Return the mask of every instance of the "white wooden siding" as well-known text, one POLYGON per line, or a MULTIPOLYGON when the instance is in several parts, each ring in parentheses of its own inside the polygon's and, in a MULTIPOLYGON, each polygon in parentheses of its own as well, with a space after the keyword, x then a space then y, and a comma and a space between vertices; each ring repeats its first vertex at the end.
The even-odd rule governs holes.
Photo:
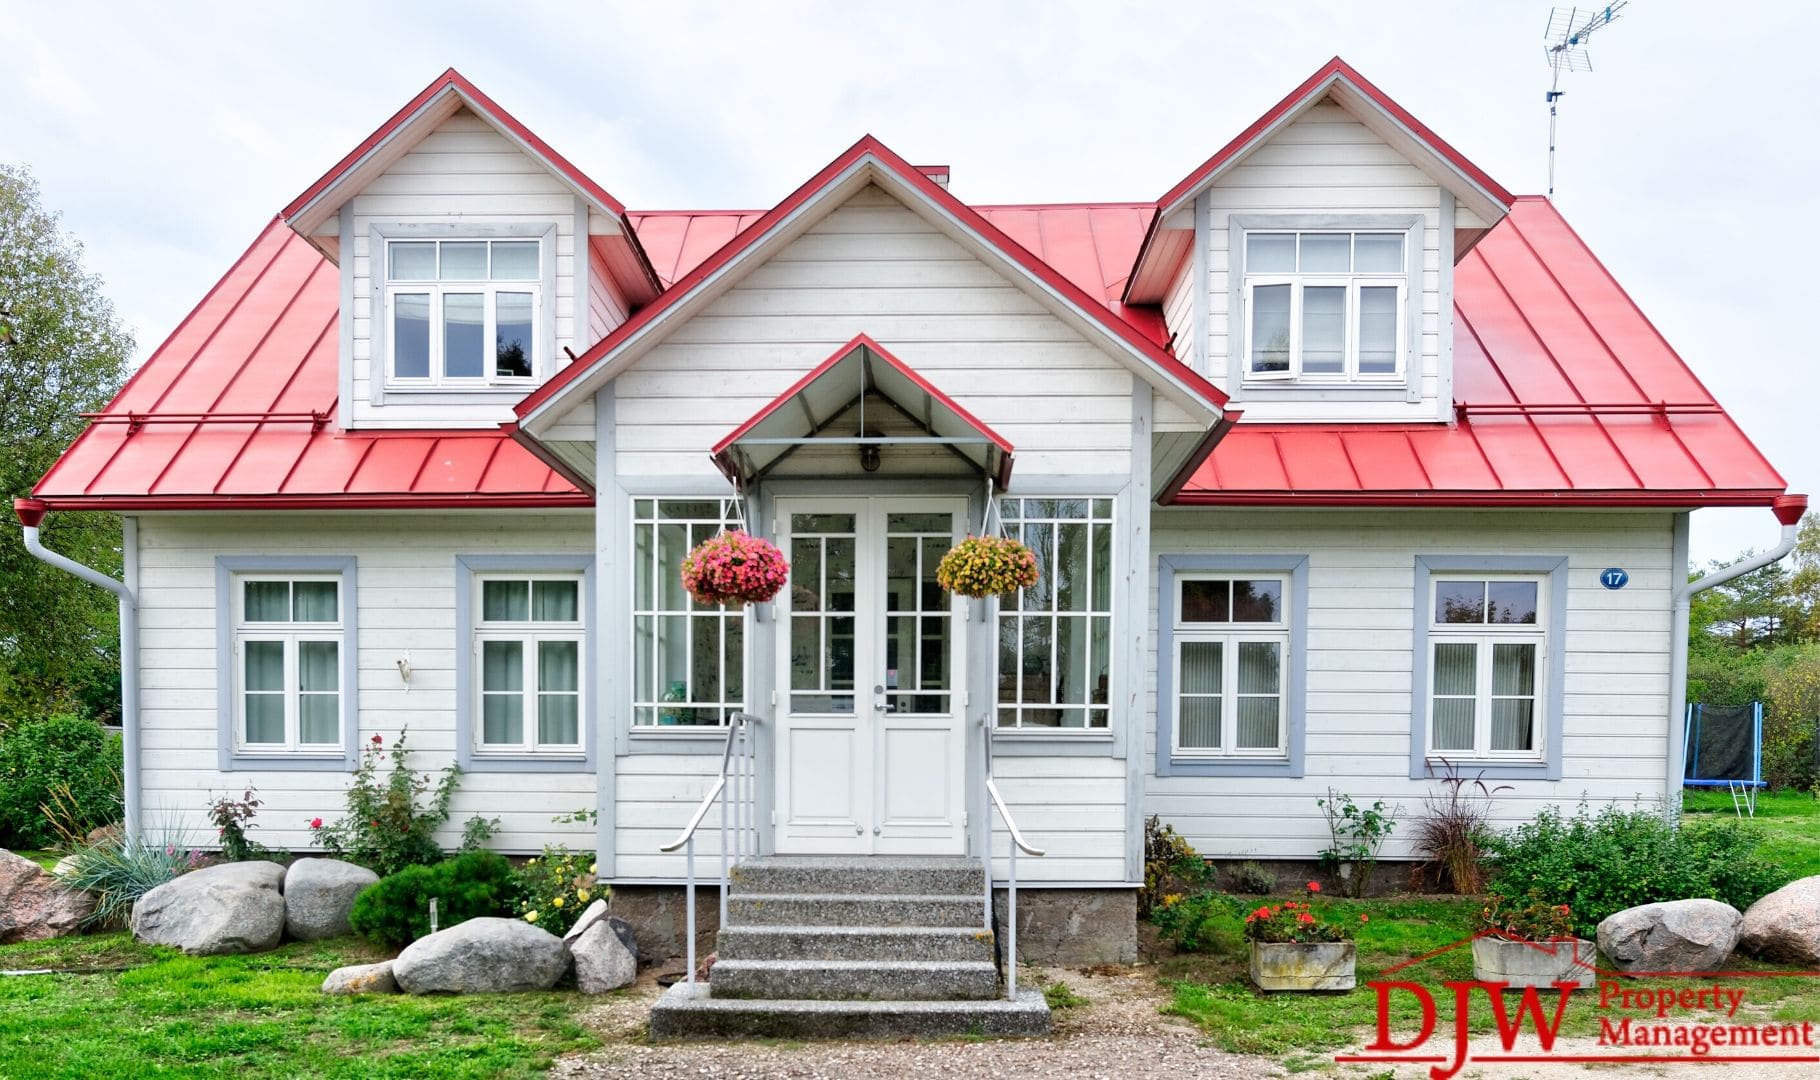
POLYGON ((1243 312, 1230 310, 1230 272, 1238 261, 1228 249, 1232 215, 1284 214, 1305 215, 1423 215, 1421 280, 1410 284, 1420 295, 1419 347, 1412 361, 1419 376, 1421 401, 1303 401, 1241 400, 1249 420, 1391 421, 1442 418, 1452 402, 1437 402, 1443 386, 1442 364, 1451 360, 1451 342, 1443 342, 1442 273, 1452 262, 1451 238, 1443 237, 1440 186, 1338 105, 1324 100, 1278 132, 1210 187, 1208 327, 1205 354, 1208 377, 1223 387, 1244 346, 1243 312))
POLYGON ((1495 780, 1512 788, 1495 799, 1496 822, 1508 826, 1553 803, 1569 811, 1581 800, 1658 800, 1664 795, 1670 630, 1672 518, 1663 512, 1292 511, 1158 511, 1152 541, 1154 553, 1292 553, 1309 555, 1309 611, 1291 613, 1308 624, 1306 775, 1303 779, 1155 776, 1156 592, 1151 580, 1149 661, 1145 675, 1151 723, 1141 743, 1145 814, 1157 813, 1207 856, 1312 858, 1329 840, 1317 799, 1331 786, 1367 805, 1377 799, 1402 806, 1403 820, 1385 854, 1407 855, 1410 821, 1435 783, 1409 779, 1412 694, 1412 658, 1414 555, 1564 555, 1570 560, 1563 715, 1546 721, 1564 724, 1562 780, 1495 780), (1632 578, 1624 590, 1606 590, 1597 577, 1610 566, 1626 567, 1632 578))
POLYGON ((1194 287, 1195 283, 1194 260, 1190 258, 1184 262, 1164 301, 1163 314, 1173 345, 1174 354, 1196 371, 1205 372, 1203 357, 1206 351, 1203 343, 1197 340, 1194 325, 1194 287))
MULTIPOLYGON (((1010 811, 1027 840, 1046 854, 1041 858, 1019 855, 1019 882, 1093 882, 1122 883, 1128 880, 1126 869, 1127 804, 1126 761, 1109 757, 999 757, 994 760, 993 771, 1010 811)), ((1008 871, 1009 835, 995 810, 985 809, 991 816, 995 880, 1003 881, 1008 871)))
MULTIPOLYGON (((271 846, 302 850, 313 844, 306 822, 317 815, 331 822, 344 813, 348 773, 266 769, 220 772, 218 762, 215 557, 219 555, 351 555, 358 558, 359 734, 362 745, 376 733, 389 743, 408 727, 412 765, 425 773, 439 771, 455 760, 455 555, 470 553, 535 554, 592 552, 592 518, 585 512, 542 514, 141 516, 139 535, 143 758, 143 791, 148 829, 183 826, 199 844, 213 841, 203 811, 213 795, 256 786, 263 801, 253 838, 271 846), (395 661, 408 655, 413 669, 409 686, 402 681, 395 661)), ((595 775, 587 773, 470 772, 462 776, 442 843, 456 845, 462 823, 473 814, 500 818, 503 830, 491 843, 500 850, 533 852, 557 838, 582 851, 593 848, 593 827, 553 824, 550 817, 595 806, 595 775)))
POLYGON ((868 186, 682 326, 616 380, 619 471, 626 476, 717 476, 707 449, 857 334, 869 334, 1015 445, 1017 462, 1015 477, 1039 474, 1121 474, 1129 472, 1131 376, 1126 369, 990 267, 878 188, 868 186))
POLYGON ((555 295, 542 298, 545 305, 553 305, 555 333, 550 355, 561 361, 565 345, 580 351, 593 342, 576 343, 575 196, 569 187, 467 109, 454 114, 352 200, 352 251, 341 256, 353 259, 352 355, 343 361, 352 365, 352 421, 359 426, 435 427, 456 425, 487 426, 513 419, 510 405, 465 403, 459 393, 435 404, 372 403, 374 380, 384 380, 384 357, 373 357, 372 273, 384 269, 373 265, 369 230, 375 225, 471 222, 477 225, 519 224, 555 227, 555 295))

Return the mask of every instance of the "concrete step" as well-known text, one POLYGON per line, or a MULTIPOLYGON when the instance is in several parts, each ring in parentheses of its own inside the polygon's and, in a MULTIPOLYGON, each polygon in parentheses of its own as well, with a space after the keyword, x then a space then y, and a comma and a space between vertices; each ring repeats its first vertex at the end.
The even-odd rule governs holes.
POLYGON ((719 930, 716 949, 720 960, 861 960, 994 961, 994 936, 977 925, 969 927, 842 926, 731 926, 719 930))
POLYGON ((1041 1037, 1050 1032, 1050 1011, 1040 991, 1022 990, 1015 1001, 1002 998, 974 1001, 870 1001, 733 999, 715 996, 707 983, 679 983, 669 989, 651 1011, 650 1034, 653 1039, 720 1038, 877 1038, 979 1036, 992 1037, 1041 1037))
POLYGON ((888 856, 842 857, 765 856, 742 861, 731 871, 731 891, 773 894, 903 894, 948 895, 984 892, 984 872, 979 860, 965 857, 910 857, 888 856))
POLYGON ((977 928, 984 925, 981 895, 832 894, 797 894, 734 893, 728 897, 730 926, 932 927, 977 928))
POLYGON ((894 1001, 989 1000, 999 996, 997 967, 989 961, 861 960, 731 960, 721 957, 712 967, 709 980, 716 996, 727 998, 786 1000, 890 1000, 894 1001))

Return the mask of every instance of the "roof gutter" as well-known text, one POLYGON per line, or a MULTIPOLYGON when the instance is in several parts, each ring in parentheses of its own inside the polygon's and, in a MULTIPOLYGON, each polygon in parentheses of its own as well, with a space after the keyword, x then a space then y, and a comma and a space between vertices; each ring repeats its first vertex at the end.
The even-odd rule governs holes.
MULTIPOLYGON (((1765 553, 1675 587, 1671 633, 1670 709, 1667 718, 1668 747, 1664 815, 1672 823, 1679 815, 1679 799, 1671 797, 1684 785, 1685 765, 1687 659, 1689 643, 1692 596, 1775 563, 1787 556, 1796 546, 1800 522, 1809 502, 1804 494, 1778 495, 1771 508, 1782 528, 1779 544, 1765 553)), ((1683 514, 1676 517, 1675 565, 1684 577, 1686 571, 1688 515, 1683 514)))
MULTIPOLYGON (((125 831, 129 842, 142 836, 140 777, 140 733, 138 719, 139 677, 137 607, 133 590, 128 584, 42 546, 39 526, 51 508, 42 500, 27 498, 14 499, 14 510, 23 527, 24 545, 28 553, 46 563, 114 594, 118 598, 120 631, 124 802, 125 831)), ((123 520, 123 544, 130 579, 137 546, 137 522, 129 517, 123 520)))

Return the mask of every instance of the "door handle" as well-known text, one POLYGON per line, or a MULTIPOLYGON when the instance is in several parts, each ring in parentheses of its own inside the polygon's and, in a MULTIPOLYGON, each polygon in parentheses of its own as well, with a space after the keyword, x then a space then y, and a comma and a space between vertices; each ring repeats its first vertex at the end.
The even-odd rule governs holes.
POLYGON ((897 711, 897 706, 886 698, 885 687, 881 684, 874 687, 875 700, 875 710, 884 713, 891 713, 897 711))

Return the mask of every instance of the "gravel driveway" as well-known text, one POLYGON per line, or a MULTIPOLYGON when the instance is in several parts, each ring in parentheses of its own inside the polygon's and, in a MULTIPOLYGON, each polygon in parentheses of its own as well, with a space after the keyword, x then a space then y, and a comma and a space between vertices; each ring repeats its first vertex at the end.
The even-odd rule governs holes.
POLYGON ((586 1013, 579 1019, 599 1032, 608 1045, 595 1053, 559 1059, 551 1075, 558 1077, 726 1077, 733 1078, 982 1077, 1068 1076, 1073 1080, 1185 1080, 1245 1080, 1286 1075, 1281 1067, 1268 1059, 1228 1054, 1206 1045, 1196 1027, 1157 1012, 1167 998, 1148 969, 1095 973, 1033 969, 1038 981, 1062 980, 1088 1003, 1055 1012, 1055 1036, 1045 1040, 776 1043, 758 1042, 647 1044, 643 1027, 658 990, 649 974, 635 988, 586 1013))

